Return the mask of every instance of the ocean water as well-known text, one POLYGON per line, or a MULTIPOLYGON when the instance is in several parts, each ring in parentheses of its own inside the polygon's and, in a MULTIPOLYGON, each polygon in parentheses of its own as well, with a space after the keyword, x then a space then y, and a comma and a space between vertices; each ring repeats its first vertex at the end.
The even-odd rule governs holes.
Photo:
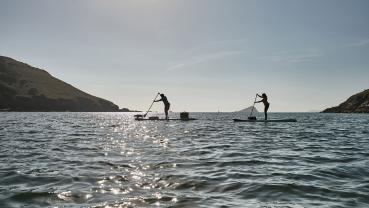
MULTIPOLYGON (((10 113, 2 112, 0 116, 0 208, 13 207, 248 207, 252 208, 353 207, 369 207, 369 115, 302 113, 270 113, 269 118, 295 118, 299 121, 295 123, 233 123, 232 118, 246 118, 248 114, 224 113, 190 113, 191 116, 200 120, 187 122, 175 121, 154 122, 150 121, 138 122, 133 120, 133 113, 10 113)), ((177 113, 170 116, 177 117, 177 113)))

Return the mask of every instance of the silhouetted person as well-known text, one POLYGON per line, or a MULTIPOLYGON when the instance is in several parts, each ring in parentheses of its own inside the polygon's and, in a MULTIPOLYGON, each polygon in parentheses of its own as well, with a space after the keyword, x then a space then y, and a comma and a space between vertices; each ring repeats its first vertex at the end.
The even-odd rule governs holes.
POLYGON ((153 102, 158 102, 162 101, 164 104, 165 119, 168 119, 168 112, 170 107, 170 103, 168 102, 167 98, 164 94, 160 94, 161 98, 162 99, 156 100, 153 102))
POLYGON ((270 105, 268 101, 267 95, 264 93, 260 96, 258 93, 257 96, 263 99, 259 101, 254 102, 257 103, 263 102, 264 106, 265 120, 267 120, 267 112, 269 108, 269 104, 270 105))

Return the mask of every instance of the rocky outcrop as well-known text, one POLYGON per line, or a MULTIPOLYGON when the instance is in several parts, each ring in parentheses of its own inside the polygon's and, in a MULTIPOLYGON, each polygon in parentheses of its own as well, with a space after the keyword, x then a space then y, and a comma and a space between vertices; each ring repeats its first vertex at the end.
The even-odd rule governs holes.
POLYGON ((368 89, 361 92, 352 96, 346 100, 346 101, 335 107, 329 108, 324 110, 323 113, 369 113, 369 89, 368 89))
MULTIPOLYGON (((253 106, 249 106, 251 107, 248 107, 237 112, 243 112, 250 113, 252 110, 253 106)), ((258 113, 259 112, 256 108, 255 106, 253 110, 254 113, 258 113)))
POLYGON ((127 108, 122 108, 117 111, 122 112, 140 112, 142 111, 135 110, 131 110, 127 108))
POLYGON ((0 109, 11 111, 67 111, 90 112, 103 112, 118 111, 119 107, 111 102, 88 94, 52 76, 44 70, 39 69, 7 57, 0 56, 0 109))

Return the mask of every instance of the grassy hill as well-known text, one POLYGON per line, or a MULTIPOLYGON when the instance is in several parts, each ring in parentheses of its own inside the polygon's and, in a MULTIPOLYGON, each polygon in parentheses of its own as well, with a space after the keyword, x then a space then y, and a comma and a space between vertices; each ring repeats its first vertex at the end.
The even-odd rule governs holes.
POLYGON ((323 112, 326 113, 369 113, 369 89, 368 89, 361 92, 352 96, 346 100, 346 101, 335 107, 329 108, 324 110, 323 112))
POLYGON ((47 72, 29 65, 4 56, 0 56, 0 109, 6 109, 12 111, 79 111, 83 112, 90 111, 102 112, 107 111, 118 111, 118 106, 111 102, 88 94, 52 76, 47 72))

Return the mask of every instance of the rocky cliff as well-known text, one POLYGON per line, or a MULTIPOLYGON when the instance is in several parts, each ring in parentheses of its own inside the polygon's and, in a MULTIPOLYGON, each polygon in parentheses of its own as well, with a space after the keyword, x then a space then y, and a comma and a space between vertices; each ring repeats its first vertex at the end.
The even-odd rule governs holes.
POLYGON ((346 100, 346 101, 335 107, 329 108, 324 110, 323 113, 369 113, 369 89, 368 89, 361 92, 352 96, 346 100))
POLYGON ((64 111, 97 112, 118 111, 118 106, 111 102, 88 94, 52 76, 44 70, 38 69, 26 64, 7 57, 0 56, 0 109, 11 111, 64 111))

